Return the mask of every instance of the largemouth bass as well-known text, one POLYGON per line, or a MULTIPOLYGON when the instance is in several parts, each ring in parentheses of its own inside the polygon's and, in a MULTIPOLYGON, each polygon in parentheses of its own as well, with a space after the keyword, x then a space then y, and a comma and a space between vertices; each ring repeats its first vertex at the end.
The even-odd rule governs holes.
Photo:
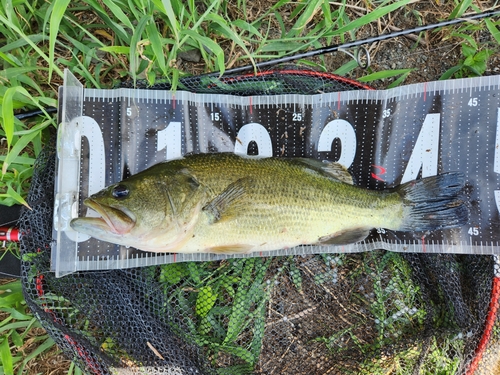
POLYGON ((374 227, 400 231, 430 231, 462 226, 468 221, 468 210, 460 195, 465 180, 462 173, 448 173, 405 183, 395 188, 381 191, 369 190, 353 185, 352 178, 346 169, 338 164, 300 158, 247 158, 228 153, 190 155, 183 158, 161 163, 108 187, 84 200, 84 204, 100 214, 102 218, 88 217, 73 219, 70 225, 73 229, 104 241, 156 252, 184 252, 237 253, 260 252, 292 247, 304 244, 347 244, 362 241, 374 227))

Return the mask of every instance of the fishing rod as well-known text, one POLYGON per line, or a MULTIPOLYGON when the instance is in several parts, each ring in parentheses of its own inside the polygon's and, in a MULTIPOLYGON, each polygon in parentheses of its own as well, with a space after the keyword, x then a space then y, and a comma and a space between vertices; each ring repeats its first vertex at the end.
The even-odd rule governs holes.
MULTIPOLYGON (((251 64, 226 70, 222 75, 227 75, 245 72, 256 69, 260 69, 279 64, 286 63, 300 59, 312 57, 338 51, 338 50, 347 49, 390 39, 415 33, 419 33, 425 31, 435 29, 441 27, 453 25, 469 21, 491 17, 496 15, 500 15, 500 10, 492 10, 470 15, 465 17, 448 20, 404 30, 396 31, 342 44, 338 44, 320 48, 290 56, 281 57, 261 62, 255 64, 255 66, 251 64)), ((220 71, 200 75, 200 77, 208 76, 211 77, 221 75, 220 71)))
MULTIPOLYGON (((40 115, 44 115, 45 113, 40 109, 37 109, 33 110, 27 111, 16 114, 15 113, 15 117, 20 120, 40 115)), ((56 113, 57 112, 57 108, 49 106, 50 107, 45 107, 44 109, 46 113, 56 113)))

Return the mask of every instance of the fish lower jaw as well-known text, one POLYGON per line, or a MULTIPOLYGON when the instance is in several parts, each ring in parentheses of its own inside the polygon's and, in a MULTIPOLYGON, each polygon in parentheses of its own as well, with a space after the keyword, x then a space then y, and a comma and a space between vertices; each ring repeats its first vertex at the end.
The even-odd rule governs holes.
POLYGON ((114 228, 110 226, 108 222, 101 217, 86 217, 82 218, 73 219, 70 223, 71 228, 76 231, 85 234, 87 234, 93 237, 97 238, 97 236, 104 237, 110 234, 114 234, 118 235, 119 233, 115 232, 114 228))

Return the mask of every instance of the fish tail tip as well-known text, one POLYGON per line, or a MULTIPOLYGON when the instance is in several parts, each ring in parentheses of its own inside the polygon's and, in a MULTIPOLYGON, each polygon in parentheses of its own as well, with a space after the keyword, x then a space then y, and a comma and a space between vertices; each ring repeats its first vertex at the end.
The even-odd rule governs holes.
POLYGON ((464 225, 468 222, 469 212, 466 201, 462 196, 465 180, 464 174, 460 172, 451 172, 435 176, 425 178, 407 183, 402 185, 397 189, 405 203, 405 214, 401 230, 412 230, 416 231, 435 230, 439 230, 459 227, 464 225))

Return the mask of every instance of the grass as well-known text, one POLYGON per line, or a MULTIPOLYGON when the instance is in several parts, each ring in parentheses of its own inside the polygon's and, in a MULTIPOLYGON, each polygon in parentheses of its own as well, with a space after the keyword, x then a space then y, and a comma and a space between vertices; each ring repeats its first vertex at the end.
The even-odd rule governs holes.
MULTIPOLYGON (((69 69, 88 87, 103 88, 112 87, 124 80, 146 79, 152 85, 158 77, 167 79, 175 91, 182 76, 214 71, 224 72, 228 68, 295 53, 386 31, 395 19, 404 20, 404 25, 413 26, 441 19, 460 17, 469 12, 479 11, 476 3, 469 0, 429 3, 426 8, 418 7, 413 0, 387 1, 352 1, 330 2, 325 0, 301 1, 280 0, 273 2, 168 0, 92 0, 77 2, 66 0, 3 0, 0 13, 0 158, 2 173, 0 180, 0 205, 24 204, 33 171, 33 165, 47 138, 50 127, 58 127, 54 117, 45 111, 46 106, 57 106, 57 90, 62 81, 64 69, 69 69), (15 112, 40 108, 43 114, 25 121, 17 120, 15 112), (202 60, 198 63, 187 63, 180 58, 180 54, 194 49, 202 60)), ((173 270, 188 278, 196 291, 183 302, 193 305, 196 313, 193 319, 192 334, 198 341, 209 332, 217 332, 220 341, 210 343, 213 354, 224 347, 240 357, 244 351, 233 346, 239 332, 249 321, 231 310, 228 325, 222 326, 218 322, 216 304, 221 298, 244 299, 243 288, 231 290, 229 281, 239 276, 225 273, 222 269, 208 270, 190 265, 173 270), (213 281, 201 283, 211 276, 213 281)), ((434 77, 443 79, 483 75, 500 46, 499 20, 492 19, 429 32, 411 46, 416 51, 421 43, 444 39, 460 53, 460 57, 454 66, 434 77)), ((7 314, 2 323, 0 350, 4 373, 9 374, 22 368, 27 362, 19 356, 19 350, 37 324, 23 303, 21 294, 17 293, 2 309, 7 314)), ((346 56, 325 56, 300 62, 316 69, 354 76, 365 82, 388 87, 418 80, 419 70, 411 65, 392 69, 376 63, 365 72, 346 56)), ((373 314, 378 318, 380 338, 386 332, 397 331, 400 319, 391 319, 393 312, 379 303, 373 305, 373 314)), ((37 342, 36 357, 53 345, 45 333, 33 340, 37 342)), ((301 289, 303 281, 292 260, 287 271, 297 289, 301 289)), ((389 291, 380 286, 380 280, 374 277, 374 291, 378 301, 383 301, 389 291)), ((249 349, 249 363, 253 364, 258 353, 256 346, 249 349)), ((414 296, 396 277, 397 290, 414 296)), ((176 273, 164 272, 165 283, 173 283, 176 273)), ((258 322, 261 305, 257 304, 253 319, 258 322)), ((379 46, 367 46, 375 56, 379 46)), ((268 296, 264 293, 258 297, 264 302, 268 296)), ((397 276, 397 262, 391 259, 397 276)), ((242 267, 250 267, 251 261, 246 261, 242 267)), ((18 290, 19 284, 11 284, 12 289, 18 290)), ((247 280, 249 289, 254 284, 247 280)))
POLYGON ((172 306, 183 316, 188 332, 177 326, 172 327, 185 337, 204 348, 206 355, 216 365, 220 356, 231 356, 239 361, 238 370, 227 367, 223 370, 229 373, 245 373, 253 368, 258 360, 265 326, 266 308, 275 281, 281 273, 276 273, 271 281, 265 279, 271 260, 263 260, 256 258, 222 261, 214 270, 213 263, 200 263, 170 264, 161 266, 159 280, 165 287, 165 292, 172 306), (189 311, 194 312, 190 317, 189 311))
POLYGON ((0 352, 1 372, 6 375, 14 374, 21 374, 26 372, 30 362, 40 357, 53 348, 55 342, 41 328, 40 324, 34 316, 30 314, 23 297, 21 287, 21 283, 18 279, 0 286, 0 333, 1 337, 0 346, 0 352))
MULTIPOLYGON (((317 337, 314 341, 323 343, 336 358, 341 358, 342 354, 350 354, 357 349, 364 359, 360 365, 357 374, 378 374, 409 375, 415 373, 415 367, 423 352, 427 352, 426 361, 420 365, 420 373, 455 374, 460 364, 459 353, 462 353, 465 345, 463 335, 451 331, 435 332, 433 336, 425 334, 425 326, 429 301, 424 300, 419 287, 412 278, 412 269, 399 253, 376 251, 362 254, 361 267, 349 274, 352 283, 363 286, 362 290, 353 293, 352 307, 367 308, 369 313, 364 321, 344 327, 330 335, 317 337), (372 340, 368 340, 364 329, 372 331, 372 340), (362 326, 364 330, 358 330, 362 326)), ((442 323, 435 321, 432 327, 440 327, 442 323)))

